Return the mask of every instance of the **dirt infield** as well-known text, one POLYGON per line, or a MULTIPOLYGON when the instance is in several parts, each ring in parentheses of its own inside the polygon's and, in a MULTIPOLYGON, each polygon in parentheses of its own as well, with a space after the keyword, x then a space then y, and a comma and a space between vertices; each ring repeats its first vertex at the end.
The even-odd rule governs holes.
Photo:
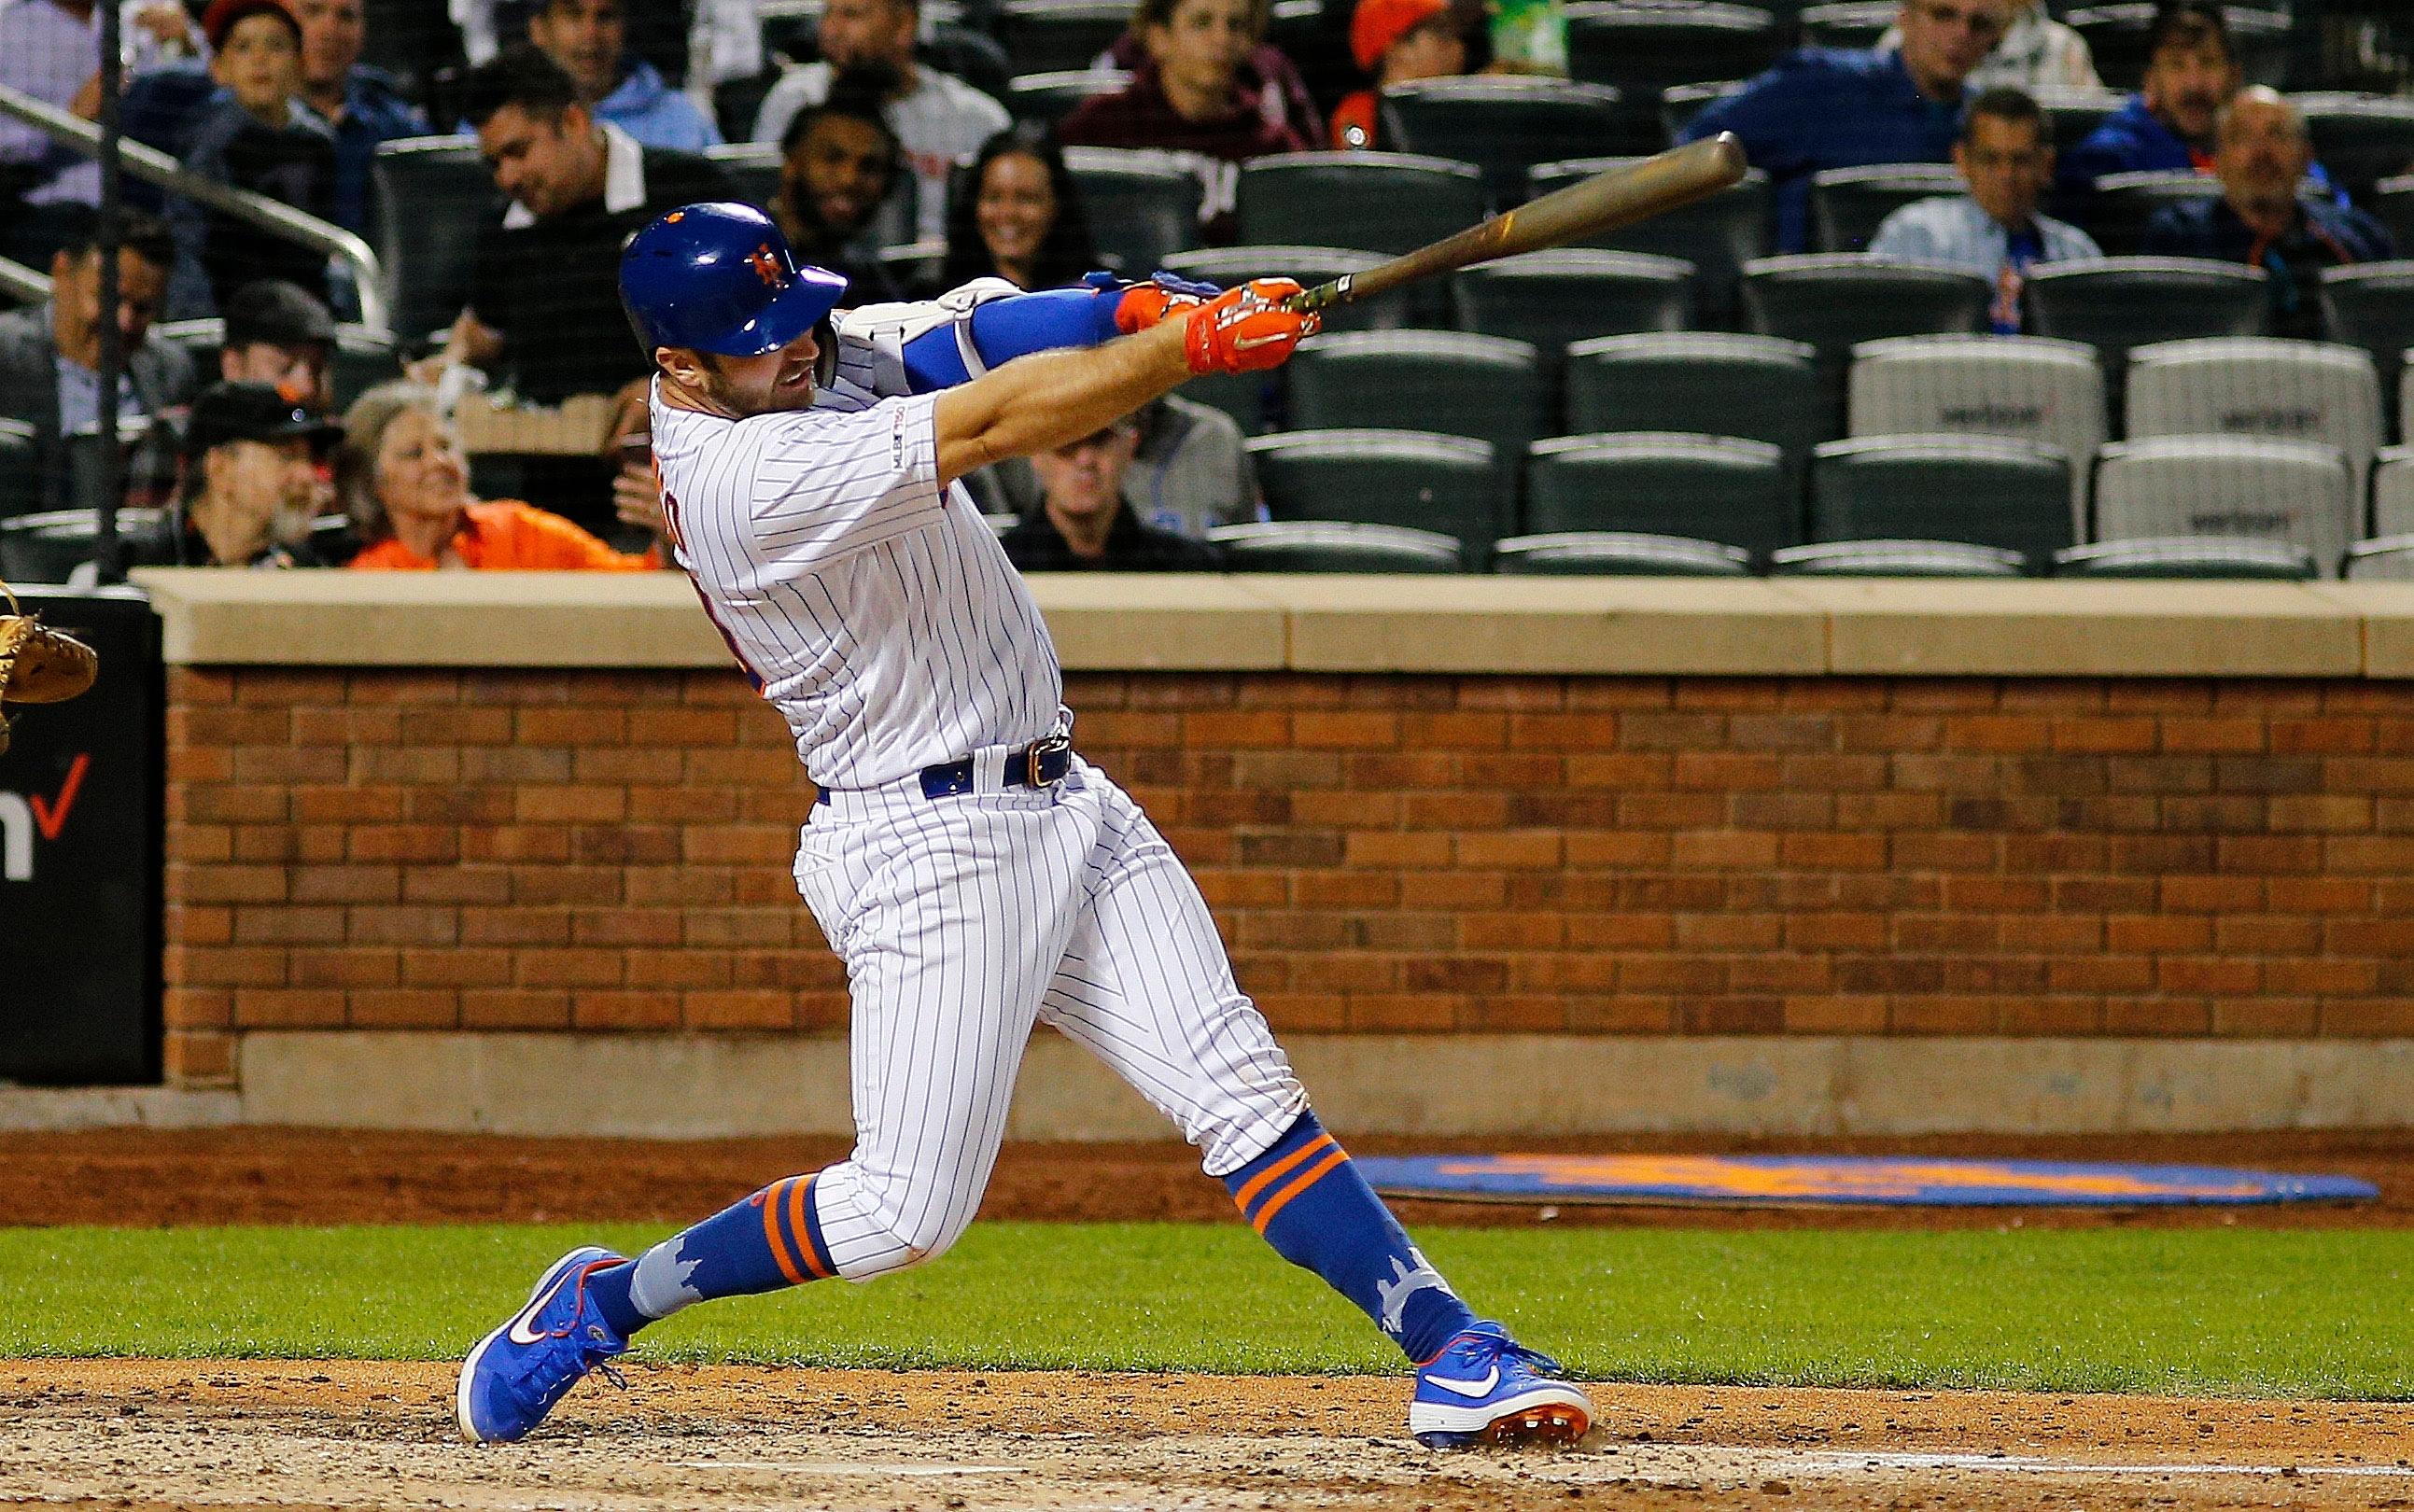
MULTIPOLYGON (((0 1222, 13 1224, 383 1223, 573 1221, 691 1222, 774 1179, 843 1157, 845 1142, 828 1137, 676 1142, 535 1139, 382 1133, 238 1128, 178 1133, 131 1129, 67 1134, 0 1134, 0 1222)), ((2414 1134, 2390 1133, 2273 1133, 2254 1135, 1716 1141, 1671 1139, 1518 1141, 1519 1149, 1842 1152, 2147 1161, 2344 1174, 2372 1179, 2383 1193, 2377 1204, 2018 1214, 2021 1223, 2245 1223, 2295 1226, 2414 1225, 2414 1134)), ((988 1219, 1231 1222, 1232 1208, 1221 1186, 1201 1177, 1186 1147, 1163 1143, 1008 1145, 981 1210, 988 1219)), ((1410 1202, 1398 1205, 1411 1225, 1572 1223, 1773 1226, 1996 1226, 2013 1219, 1997 1210, 1777 1211, 1410 1202)), ((1483 1147, 1351 1140, 1361 1153, 1483 1147)))
POLYGON ((425 1365, 0 1361, 0 1501, 74 1506, 237 1509, 450 1508, 479 1512, 590 1507, 630 1512, 677 1508, 1363 1508, 1468 1512, 1595 1503, 1626 1508, 2054 1509, 2414 1507, 2414 1426, 2402 1407, 1928 1393, 1602 1387, 1602 1428, 1567 1453, 1439 1455, 1402 1437, 1399 1381, 637 1368, 626 1394, 583 1386, 539 1438, 518 1446, 475 1449, 452 1438, 449 1367, 425 1365))

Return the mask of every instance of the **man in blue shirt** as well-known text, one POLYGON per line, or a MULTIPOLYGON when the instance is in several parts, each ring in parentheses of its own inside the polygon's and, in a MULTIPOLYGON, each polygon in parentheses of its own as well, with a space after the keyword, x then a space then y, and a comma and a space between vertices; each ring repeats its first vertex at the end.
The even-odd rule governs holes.
POLYGON ((332 130, 336 149, 333 219, 349 230, 366 235, 370 230, 371 179, 376 146, 386 141, 426 134, 429 125, 389 75, 359 63, 365 40, 364 0, 288 0, 302 31, 302 101, 332 130))
POLYGON ((2140 90, 2065 156, 2059 175, 2064 190, 2085 190, 2106 174, 2131 171, 2212 171, 2217 112, 2240 89, 2242 79, 2222 7, 2198 0, 2181 0, 2158 9, 2148 34, 2149 61, 2140 90))
POLYGON ((1777 249, 1801 252, 1808 245, 1810 177, 1821 170, 1891 163, 1947 161, 1959 131, 1970 75, 2004 35, 2004 0, 1902 0, 1899 20, 1903 40, 1899 51, 1885 52, 1805 49, 1697 115, 1682 134, 1689 142, 1727 129, 1740 137, 1751 163, 1770 173, 1777 196, 1777 249))
POLYGON ((2318 275, 2323 268, 2391 259, 2396 252, 2389 231, 2365 212, 2300 196, 2299 186, 2312 156, 2310 139, 2300 110, 2274 90, 2257 87, 2244 90, 2219 113, 2213 166, 2224 188, 2221 197, 2165 208, 2149 223, 2144 245, 2148 254, 2201 258, 2261 267, 2269 273, 2273 334, 2309 338, 2319 334, 2318 275))
POLYGON ((529 38, 571 75, 595 120, 618 126, 643 146, 693 153, 723 143, 716 125, 686 96, 669 87, 654 65, 628 54, 623 0, 545 0, 529 18, 529 38))
POLYGON ((2020 331, 2022 289, 2029 267, 2037 262, 2097 258, 2101 252, 2084 231, 2039 213, 2038 204, 2052 177, 2053 151, 2049 125, 2034 97, 2016 88, 1994 88, 1980 94, 1968 110, 1962 138, 1954 147, 1953 159, 1968 188, 1967 196, 1925 199, 1897 210, 1880 226, 1869 247, 1871 254, 1951 266, 1989 278, 1997 290, 1990 321, 1998 334, 2020 331))

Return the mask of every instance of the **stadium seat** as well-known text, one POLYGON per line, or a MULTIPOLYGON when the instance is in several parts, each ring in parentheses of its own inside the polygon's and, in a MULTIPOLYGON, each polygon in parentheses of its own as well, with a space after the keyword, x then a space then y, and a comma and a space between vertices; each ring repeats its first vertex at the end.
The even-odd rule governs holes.
POLYGON ((2046 87, 2032 92, 2049 121, 2057 153, 2065 153, 2079 144, 2125 102, 2125 96, 2115 91, 2046 87))
POLYGON ((1947 165, 1891 164, 1828 170, 1813 174, 1810 200, 1813 239, 1819 250, 1831 253, 1865 252, 1884 218, 1902 206, 1932 197, 1960 197, 1966 189, 1958 172, 1947 165))
POLYGON ((2362 348, 2373 356, 2385 393, 2398 389, 2407 348, 2414 346, 2414 259, 2326 269, 2319 277, 2319 297, 2327 338, 2362 348))
POLYGON ((1536 442, 1528 453, 1524 528, 1529 532, 1610 531, 1677 536, 1714 541, 1762 556, 1801 541, 1798 499, 1778 447, 1738 438, 1667 433, 1631 433, 1561 437, 1536 442))
POLYGON ((2079 344, 2032 337, 1984 335, 1892 338, 1857 345, 1849 381, 1848 431, 1852 437, 1900 435, 1968 435, 2005 437, 2054 448, 2070 460, 2073 540, 2084 537, 2086 489, 2095 453, 2107 437, 2104 381, 2093 350, 2079 344))
POLYGON ((1692 264, 1679 259, 1634 254, 1568 248, 1525 254, 1460 272, 1452 277, 1452 294, 1463 329, 1534 343, 1550 376, 1557 378, 1570 343, 1597 336, 1682 330, 1690 323, 1693 306, 1692 264))
POLYGON ((2414 582, 2414 534, 2392 534, 2357 542, 2348 549, 2342 576, 2350 581, 2414 582))
POLYGON ((1075 146, 1063 150, 1067 170, 1079 186, 1096 250, 1118 271, 1130 277, 1146 278, 1172 254, 1199 245, 1203 185, 1199 176, 1172 154, 1153 150, 1075 146))
POLYGON ((1381 103, 1393 141, 1400 149, 1472 161, 1483 173, 1488 204, 1498 209, 1522 199, 1528 170, 1537 163, 1605 154, 1648 153, 1665 144, 1659 130, 1638 131, 1628 117, 1619 92, 1607 87, 1529 76, 1464 76, 1423 80, 1384 89, 1381 103))
MULTIPOLYGON (((1681 258, 1694 262, 1696 304, 1706 325, 1723 327, 1733 323, 1742 266, 1766 250, 1771 205, 1770 183, 1763 170, 1751 169, 1738 185, 1706 199, 1593 237, 1578 245, 1610 250, 1681 258)), ((1588 158, 1538 165, 1529 174, 1530 190, 1536 198, 1606 170, 1643 161, 1638 158, 1588 158)))
MULTIPOLYGON (((2150 3, 2124 3, 2070 10, 2064 20, 2088 42, 2099 76, 2109 87, 2126 92, 2139 87, 2147 63, 2147 37, 2156 6, 2150 3)), ((2287 19, 2270 10, 2232 6, 2225 7, 2231 40, 2246 82, 2280 87, 2285 83, 2289 42, 2287 19)))
POLYGON ((2282 541, 2309 550, 2325 576, 2334 572, 2348 542, 2357 537, 2361 512, 2352 497, 2347 460, 2334 449, 2302 442, 2183 437, 2127 441, 2108 445, 2100 455, 2095 490, 2095 537, 2098 541, 2188 536, 2243 537, 2282 541))
POLYGON ((1738 437, 1778 446, 1786 456, 1789 474, 1799 481, 1811 448, 1833 434, 1824 409, 1813 348, 1805 344, 1755 335, 1707 332, 1602 337, 1571 346, 1565 378, 1567 427, 1572 433, 1674 432, 1738 437))
POLYGON ((1260 434, 1278 422, 1284 412, 1286 389, 1284 369, 1266 372, 1204 375, 1185 381, 1179 392, 1183 397, 1217 409, 1229 416, 1245 435, 1260 434))
POLYGON ((2136 256, 2142 251, 2146 230, 2153 217, 2167 206, 2219 197, 2219 180, 2191 171, 2153 170, 2112 173, 2097 179, 2094 193, 2082 196, 2067 209, 2107 256, 2117 257, 2136 256))
POLYGON ((1803 9, 1799 17, 1804 47, 1864 50, 1873 48, 1898 17, 1900 7, 1889 0, 1844 0, 1840 3, 1813 5, 1803 9))
POLYGON ((2130 348, 2157 342, 2199 337, 2260 335, 2268 322, 2267 274, 2260 270, 2199 259, 2140 257, 2047 265, 2032 269, 2024 288, 2030 334, 2084 342, 2096 348, 2115 407, 2130 348))
POLYGON ((1014 118, 1053 126, 1091 96, 1119 92, 1129 84, 1131 74, 1120 70, 1079 68, 1019 74, 1008 82, 1006 103, 1014 118))
POLYGON ((2290 99, 2303 111, 2318 160, 2332 181, 2362 204, 2380 181, 2400 175, 2414 168, 2414 100, 2349 94, 2322 92, 2294 95, 2290 99))
POLYGON ((1705 0, 1661 0, 1647 6, 1622 0, 1578 0, 1565 7, 1569 72, 1577 81, 1614 86, 1637 124, 1658 132, 1660 95, 1667 87, 1748 78, 1768 67, 1782 49, 1783 37, 1769 12, 1756 7, 1705 0))
POLYGON ((777 146, 738 141, 708 148, 705 156, 720 167, 742 200, 767 210, 780 195, 782 159, 777 146))
POLYGON ((1131 7, 1122 0, 1001 0, 991 28, 1018 74, 1080 70, 1089 67, 1130 26, 1131 7))
POLYGON ((1714 82, 1674 86, 1661 91, 1660 106, 1661 122, 1665 140, 1672 142, 1677 140, 1693 118, 1713 102, 1741 90, 1746 81, 1725 81, 1714 82))
MULTIPOLYGON (((18 514, 0 519, 0 578, 18 584, 65 584, 76 568, 94 558, 98 533, 97 513, 89 508, 18 514)), ((116 523, 121 538, 156 532, 163 511, 156 509, 120 509, 116 523)))
POLYGON ((39 511, 45 500, 38 468, 32 423, 12 419, 0 419, 0 521, 39 511))
POLYGON ((1812 466, 1809 534, 1814 541, 1915 540, 1967 542, 2018 552, 2037 567, 2077 539, 2071 507, 2071 462, 2065 452, 2035 442, 1991 436, 1949 435, 1871 437, 1825 443, 1815 449, 1812 466))
POLYGON ((1461 547, 1454 539, 1429 531, 1376 525, 1318 522, 1264 522, 1213 527, 1207 538, 1226 550, 1229 571, 1239 572, 1454 573, 1462 571, 1461 547))
MULTIPOLYGON (((1378 265, 1384 259, 1378 255, 1323 246, 1278 245, 1250 245, 1197 249, 1172 254, 1162 260, 1164 270, 1229 288, 1260 275, 1290 276, 1307 288, 1378 265)), ((1325 329, 1332 331, 1390 330, 1411 324, 1408 290, 1397 289, 1325 311, 1325 329)))
POLYGON ((1544 384, 1539 354, 1529 343, 1459 332, 1403 331, 1319 335, 1302 345, 1287 368, 1289 424, 1304 429, 1377 428, 1436 431, 1488 440, 1503 466, 1524 456, 1527 447, 1545 428, 1544 384))
POLYGON ((2401 253, 2414 247, 2414 173, 2386 180, 2377 184, 2366 207, 2385 223, 2401 253))
POLYGON ((1470 227, 1483 216, 1485 205, 1482 176, 1469 163, 1409 154, 1336 151, 1283 155, 1257 159, 1242 166, 1237 183, 1238 238, 1244 244, 1338 246, 1390 256, 1406 252, 1470 227))
POLYGON ((378 146, 372 173, 380 235, 379 254, 389 283, 389 302, 395 332, 407 343, 448 328, 465 306, 477 235, 498 197, 475 140, 452 136, 399 139, 378 146))
POLYGON ((1625 532, 1587 531, 1529 535, 1504 539, 1495 546, 1494 570, 1498 573, 1516 575, 1747 576, 1751 571, 1751 555, 1737 547, 1695 539, 1625 532))
POLYGON ((2302 547, 2284 542, 2250 539, 2200 536, 2132 540, 2075 547, 2055 554, 2053 563, 2056 576, 2102 578, 2235 578, 2303 582, 2317 577, 2315 559, 2302 547))
POLYGON ((2414 446, 2396 446, 2379 452, 2372 473, 2370 518, 2367 523, 2368 534, 2375 537, 2414 534, 2414 446))
POLYGON ((1771 571, 1783 575, 1969 578, 2016 578, 2023 575, 2028 565, 2020 553, 1985 546, 1947 541, 1857 541, 1810 544, 1786 548, 1771 555, 1771 571))
POLYGON ((1892 336, 1936 334, 1975 334, 1988 330, 1994 289, 1990 281, 1967 272, 1855 254, 1810 254, 1758 259, 1745 266, 1742 304, 1748 330, 1805 342, 1814 348, 1835 416, 1840 416, 1843 374, 1855 343, 1892 336))
POLYGON ((2349 463, 2354 496, 2361 499, 2374 456, 2384 439, 2380 393, 2373 360, 2360 348, 2332 344, 2259 338, 2217 338, 2144 346, 2132 350, 2126 431, 2128 437, 2229 435, 2315 442, 2337 448, 2349 463))
POLYGON ((1496 539, 1511 530, 1512 494, 1503 486, 1501 467, 1487 441, 1433 432, 1349 429, 1291 432, 1250 438, 1247 445, 1272 520, 1378 524, 1432 531, 1463 542, 1472 564, 1481 565, 1496 539))
POLYGON ((926 36, 915 45, 915 57, 921 64, 953 75, 1003 103, 1013 74, 1019 71, 1001 44, 986 32, 956 21, 939 19, 935 5, 926 25, 926 36))

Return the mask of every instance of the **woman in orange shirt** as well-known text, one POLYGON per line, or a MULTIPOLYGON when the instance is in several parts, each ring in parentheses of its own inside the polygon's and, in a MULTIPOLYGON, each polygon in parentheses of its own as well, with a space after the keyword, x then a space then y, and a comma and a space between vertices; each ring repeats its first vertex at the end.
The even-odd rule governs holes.
POLYGON ((467 460, 448 422, 440 413, 434 390, 411 382, 380 385, 356 400, 345 416, 345 437, 337 455, 336 486, 364 546, 349 564, 351 569, 421 571, 445 569, 646 571, 660 565, 654 552, 633 556, 616 551, 569 520, 517 500, 478 501, 469 492, 467 460))

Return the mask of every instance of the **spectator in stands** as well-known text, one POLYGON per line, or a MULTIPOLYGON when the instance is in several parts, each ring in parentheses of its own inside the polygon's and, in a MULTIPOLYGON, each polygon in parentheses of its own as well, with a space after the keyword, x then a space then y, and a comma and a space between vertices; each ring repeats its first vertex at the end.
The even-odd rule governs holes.
POLYGON ((951 200, 946 253, 938 283, 946 289, 983 276, 1001 277, 1027 290, 1071 284, 1099 265, 1080 193, 1051 136, 1043 127, 1026 122, 1000 133, 984 144, 951 200))
POLYGON ((2243 91, 2222 110, 2217 120, 2214 170, 2222 185, 2222 196, 2165 207, 2148 225, 2143 248, 2149 254, 2212 259, 2263 268, 2269 273, 2274 334, 2311 337, 2320 334, 2317 280, 2323 268, 2391 259, 2396 252, 2390 232, 2362 210, 2302 196, 2299 189, 2312 157, 2310 135, 2298 107, 2275 91, 2258 85, 2243 91))
POLYGON ((1309 149, 1310 135, 1267 116, 1258 96, 1243 85, 1239 70, 1259 41, 1258 13, 1251 0, 1140 0, 1135 22, 1148 54, 1125 90, 1085 100, 1062 122, 1058 137, 1068 145, 1159 148, 1187 156, 1205 183, 1201 215, 1209 241, 1229 240, 1240 164, 1258 156, 1309 149))
POLYGON ((2148 64, 2141 89, 2067 155, 2060 171, 2064 189, 2086 189, 2106 174, 2131 171, 2212 171, 2217 112, 2241 88, 2242 78, 2223 8, 2208 0, 2173 0, 2158 8, 2148 33, 2148 64))
POLYGON ((1427 78, 1453 76, 1466 71, 1468 49, 1457 14, 1449 0, 1358 0, 1352 18, 1349 47, 1359 68, 1372 76, 1372 87, 1346 96, 1330 118, 1331 145, 1342 149, 1372 149, 1382 145, 1378 105, 1381 88, 1427 78))
MULTIPOLYGON (((98 211, 77 205, 74 218, 62 223, 66 245, 52 258, 52 298, 48 304, 0 315, 0 413, 31 424, 46 508, 66 509, 82 502, 76 498, 68 438, 99 433, 100 227, 98 211)), ((163 301, 174 246, 167 229, 154 217, 128 212, 121 222, 118 320, 128 379, 118 396, 119 424, 146 422, 147 441, 135 454, 129 495, 144 500, 165 495, 175 478, 176 448, 170 413, 189 403, 198 386, 192 365, 184 350, 150 334, 163 301)))
POLYGON ((1138 448, 1137 422, 1127 416, 1085 437, 1029 458, 1042 493, 1042 504, 1001 538, 1008 556, 1021 571, 1218 571, 1222 566, 1222 553, 1213 545, 1143 524, 1125 501, 1122 483, 1138 448))
POLYGON ((568 520, 519 501, 479 501, 469 493, 467 460, 431 390, 407 381, 374 388, 352 404, 344 420, 344 438, 336 457, 336 488, 363 549, 348 564, 354 570, 428 571, 442 569, 643 571, 660 565, 655 556, 619 554, 568 520))
POLYGON ((2034 263, 2101 257, 2100 249, 2083 230, 2039 213, 2038 205, 2052 178, 2053 151, 2049 127, 2036 102, 2020 89, 1994 88, 1980 94, 1971 106, 1952 157, 1968 188, 1967 196, 1929 198, 1895 211, 1883 222, 1869 245, 1871 254, 1955 266, 1989 278, 1997 289, 1991 321, 1999 334, 2020 330, 2021 290, 2028 268, 2034 263))
POLYGON ((1687 142, 1728 129, 1741 138, 1751 163, 1771 174, 1777 196, 1776 243, 1781 252, 1799 252, 1808 245, 1810 179, 1821 170, 1890 163, 1948 161, 1967 99, 1969 76, 2004 35, 2004 0, 1902 0, 1897 18, 1903 38, 1898 52, 1803 49, 1695 116, 1681 135, 1687 142))
MULTIPOLYGON (((2032 91, 2051 88, 2099 90, 2103 88, 2084 37, 2049 14, 2043 0, 2012 0, 2004 38, 1968 78, 1969 88, 1978 91, 2007 87, 2032 91)), ((1879 51, 1900 49, 1902 34, 1899 25, 1888 28, 1877 44, 1879 51)))
MULTIPOLYGON (((1141 524, 1200 541, 1214 526, 1260 519, 1261 497, 1239 426, 1225 412, 1175 394, 1162 397, 1136 413, 1137 448, 1120 480, 1121 494, 1129 511, 1141 524)), ((1026 518, 1040 510, 1043 490, 1032 464, 1015 458, 982 470, 996 506, 1026 518)))
MULTIPOLYGON (((1264 39, 1271 22, 1271 0, 1251 0, 1251 32, 1259 40, 1241 62, 1234 77, 1238 89, 1255 98, 1270 126, 1289 128, 1305 141, 1319 141, 1325 130, 1325 120, 1300 68, 1283 50, 1264 39)), ((1137 17, 1098 61, 1124 72, 1137 72, 1148 62, 1149 52, 1137 17)))
POLYGON ((781 188, 769 210, 801 261, 840 273, 848 279, 850 305, 903 298, 903 292, 880 258, 872 222, 901 177, 902 150, 884 115, 885 75, 840 74, 822 101, 797 113, 782 141, 781 188))
MULTIPOLYGON (((210 73, 221 88, 194 121, 183 158, 186 169, 206 178, 265 196, 322 219, 332 219, 337 162, 334 133, 325 121, 302 105, 302 27, 281 0, 214 0, 202 21, 213 52, 210 73)), ((329 294, 326 255, 219 211, 172 198, 168 210, 179 242, 180 263, 168 307, 178 319, 208 316, 244 286, 266 277, 290 280, 323 299, 329 294)))
POLYGON ((195 403, 187 433, 186 477, 180 502, 157 537, 134 543, 136 557, 191 566, 288 568, 327 565, 311 546, 310 528, 326 496, 320 469, 324 452, 340 433, 332 422, 292 404, 265 383, 220 383, 204 392, 195 403))
POLYGON ((290 403, 322 415, 332 410, 331 366, 337 333, 327 306, 297 286, 279 280, 263 280, 241 289, 228 301, 224 313, 224 336, 219 356, 219 378, 226 382, 267 383, 290 403))
POLYGON ((1010 124, 1004 106, 964 81, 916 61, 914 50, 919 23, 918 0, 827 0, 818 29, 822 60, 788 69, 766 96, 755 124, 753 139, 761 143, 782 141, 795 114, 827 96, 837 71, 886 69, 896 77, 886 103, 887 118, 911 166, 916 191, 909 240, 939 241, 945 235, 949 175, 991 137, 1010 124))
POLYGON ((366 39, 363 0, 291 0, 302 34, 300 95, 303 105, 327 126, 335 141, 336 160, 332 217, 344 228, 365 235, 370 230, 372 170, 376 147, 383 141, 427 133, 430 126, 391 76, 359 62, 366 39))
POLYGON ((604 452, 614 469, 611 489, 613 511, 623 531, 645 538, 660 561, 669 565, 668 525, 650 442, 650 379, 640 379, 629 384, 617 397, 604 452))
POLYGON ((643 146, 698 152, 723 141, 717 126, 688 96, 670 88, 653 64, 627 54, 623 0, 544 0, 529 20, 529 38, 574 78, 582 102, 596 119, 618 126, 643 146))
POLYGON ((533 48, 515 48, 469 74, 464 91, 466 113, 509 207, 481 230, 473 261, 469 304, 454 326, 442 354, 419 371, 432 379, 440 364, 467 363, 505 373, 522 399, 554 405, 576 393, 609 393, 651 367, 632 340, 618 295, 618 262, 624 240, 657 215, 684 203, 732 198, 732 188, 716 165, 691 155, 643 147, 618 127, 596 121, 560 67, 533 48))

